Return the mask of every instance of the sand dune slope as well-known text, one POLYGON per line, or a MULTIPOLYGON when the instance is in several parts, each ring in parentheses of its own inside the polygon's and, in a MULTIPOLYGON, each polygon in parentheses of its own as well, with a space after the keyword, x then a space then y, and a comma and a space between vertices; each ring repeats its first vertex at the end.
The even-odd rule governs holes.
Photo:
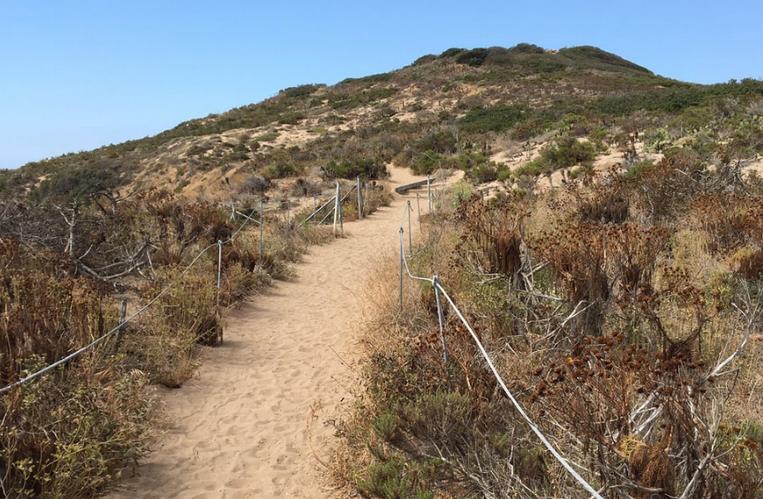
MULTIPOLYGON (((111 497, 174 498, 329 497, 336 495, 321 474, 321 464, 334 442, 332 423, 355 378, 349 366, 355 362, 362 289, 370 265, 383 253, 397 250, 397 230, 402 221, 405 199, 397 195, 392 205, 359 222, 345 224, 347 237, 313 249, 296 268, 298 277, 292 282, 281 282, 231 313, 226 322, 225 345, 206 351, 198 375, 178 390, 162 392, 172 425, 154 453, 137 471, 138 476, 127 481, 123 489, 111 497)), ((403 169, 392 170, 392 184, 416 180, 403 169)))

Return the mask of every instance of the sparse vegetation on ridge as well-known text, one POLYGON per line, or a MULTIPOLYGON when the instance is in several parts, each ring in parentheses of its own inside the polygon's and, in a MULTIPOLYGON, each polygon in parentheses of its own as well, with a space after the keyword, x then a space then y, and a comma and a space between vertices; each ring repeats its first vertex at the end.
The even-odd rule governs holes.
MULTIPOLYGON (((710 124, 717 133, 732 135, 744 129, 747 137, 728 142, 728 146, 749 154, 760 154, 759 141, 749 139, 749 133, 760 135, 760 122, 740 119, 748 114, 745 108, 763 97, 763 85, 753 79, 714 85, 689 84, 655 75, 638 65, 594 47, 573 47, 550 52, 534 45, 522 44, 510 48, 452 49, 399 70, 363 78, 347 79, 334 86, 307 85, 286 89, 268 100, 184 123, 155 136, 33 163, 1 176, 0 187, 6 195, 27 196, 37 200, 81 196, 103 189, 138 190, 159 186, 175 171, 180 172, 174 181, 183 197, 219 199, 228 193, 220 186, 224 176, 237 187, 244 180, 241 171, 262 176, 276 164, 290 164, 298 172, 317 177, 330 161, 347 164, 363 160, 382 165, 399 156, 401 164, 421 163, 419 171, 435 169, 429 149, 437 154, 435 162, 450 162, 449 156, 473 149, 486 154, 509 143, 514 151, 533 141, 546 141, 548 136, 570 125, 591 130, 602 128, 613 137, 621 128, 668 129, 673 137, 701 133, 700 127, 710 124), (445 129, 455 139, 451 148, 422 147, 415 144, 445 129), (198 179, 209 187, 200 191, 198 179)), ((277 182, 270 189, 281 189, 277 182)))

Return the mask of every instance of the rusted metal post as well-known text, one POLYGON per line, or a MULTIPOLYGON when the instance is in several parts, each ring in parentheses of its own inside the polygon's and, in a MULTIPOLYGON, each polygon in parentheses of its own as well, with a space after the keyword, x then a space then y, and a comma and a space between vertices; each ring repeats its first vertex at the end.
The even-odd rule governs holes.
POLYGON ((400 226, 399 231, 400 259, 399 282, 399 308, 401 313, 403 310, 403 283, 404 261, 404 250, 403 237, 404 231, 402 226, 400 226))

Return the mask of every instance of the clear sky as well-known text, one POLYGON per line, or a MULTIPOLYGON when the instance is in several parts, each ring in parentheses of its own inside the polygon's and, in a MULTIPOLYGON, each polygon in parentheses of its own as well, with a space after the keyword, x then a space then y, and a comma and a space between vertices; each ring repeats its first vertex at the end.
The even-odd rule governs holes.
POLYGON ((273 0, 265 2, 237 0, 198 1, 138 0, 0 0, 0 167, 15 167, 25 162, 157 133, 182 121, 264 99, 285 87, 306 83, 333 83, 350 76, 361 76, 398 68, 427 53, 438 53, 450 47, 510 46, 523 41, 552 49, 575 45, 596 45, 670 77, 697 82, 716 82, 745 77, 763 78, 763 0, 562 1, 400 0, 370 1, 273 0))

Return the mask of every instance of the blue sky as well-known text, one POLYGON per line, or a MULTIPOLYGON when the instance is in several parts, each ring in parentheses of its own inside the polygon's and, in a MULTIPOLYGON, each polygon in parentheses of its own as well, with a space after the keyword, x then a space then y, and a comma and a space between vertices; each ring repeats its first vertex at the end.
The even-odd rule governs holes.
POLYGON ((407 64, 425 53, 438 53, 450 47, 510 46, 523 41, 551 48, 587 44, 602 47, 666 76, 697 82, 715 82, 744 77, 763 78, 763 0, 713 2, 698 0, 620 2, 590 1, 387 1, 382 2, 344 1, 143 1, 0 0, 0 167, 15 167, 25 162, 157 133, 182 121, 264 99, 285 87, 311 82, 332 83, 342 79, 390 70, 407 64))

